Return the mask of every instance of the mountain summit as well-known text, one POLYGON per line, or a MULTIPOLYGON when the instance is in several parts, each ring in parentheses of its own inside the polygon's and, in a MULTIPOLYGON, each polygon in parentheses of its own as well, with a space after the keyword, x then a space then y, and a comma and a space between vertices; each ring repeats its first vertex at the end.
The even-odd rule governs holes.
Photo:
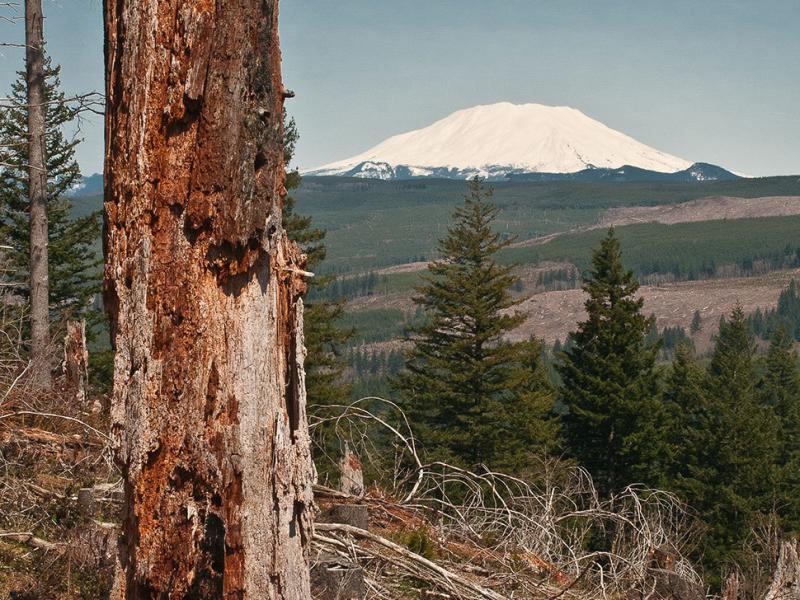
POLYGON ((501 102, 457 111, 425 128, 393 136, 361 154, 307 171, 308 175, 339 175, 388 179, 431 176, 448 177, 470 177, 476 175, 492 178, 536 173, 559 174, 575 173, 589 169, 617 169, 628 166, 658 173, 672 173, 688 169, 693 163, 652 148, 591 118, 575 108, 501 102))

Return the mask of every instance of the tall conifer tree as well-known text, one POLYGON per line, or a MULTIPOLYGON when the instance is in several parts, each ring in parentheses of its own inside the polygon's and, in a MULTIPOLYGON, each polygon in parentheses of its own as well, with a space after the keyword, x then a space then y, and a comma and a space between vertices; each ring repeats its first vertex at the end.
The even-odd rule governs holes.
POLYGON ((510 421, 514 434, 506 437, 506 446, 501 453, 506 458, 499 466, 513 472, 520 472, 526 465, 530 456, 545 456, 554 454, 561 446, 559 422, 554 412, 555 389, 551 381, 544 359, 544 346, 541 340, 533 338, 515 344, 515 364, 509 380, 509 390, 513 399, 510 421))
POLYGON ((561 354, 558 368, 563 384, 560 392, 568 411, 564 418, 565 432, 569 451, 593 476, 601 494, 613 493, 632 483, 660 484, 668 452, 664 436, 664 413, 660 402, 655 364, 658 345, 648 345, 645 339, 653 321, 642 314, 643 300, 635 297, 639 286, 632 272, 623 267, 619 243, 612 228, 592 256, 592 267, 582 288, 589 296, 585 304, 588 317, 571 336, 572 347, 561 354))
POLYGON ((510 243, 491 228, 499 210, 491 201, 491 191, 484 188, 478 178, 470 182, 469 194, 455 212, 446 237, 439 242, 439 259, 430 264, 415 302, 424 309, 426 323, 415 330, 414 344, 406 358, 406 369, 392 382, 401 393, 403 405, 419 438, 432 457, 468 466, 505 464, 508 460, 509 437, 519 436, 514 417, 517 398, 512 380, 517 364, 516 348, 502 337, 522 322, 523 317, 509 311, 518 303, 512 298, 511 289, 517 279, 512 273, 512 267, 497 264, 495 254, 510 243))
POLYGON ((765 361, 765 372, 760 383, 758 393, 762 404, 772 408, 778 420, 777 491, 778 512, 787 529, 795 533, 800 532, 800 499, 797 494, 800 489, 800 371, 798 367, 798 355, 793 346, 793 341, 784 327, 779 327, 773 335, 765 361))
MULTIPOLYGON (((72 204, 67 194, 80 180, 81 174, 75 158, 75 151, 80 139, 67 139, 65 129, 78 115, 65 101, 65 95, 60 89, 59 68, 46 57, 44 66, 45 78, 45 135, 48 180, 47 201, 49 265, 49 300, 51 320, 75 316, 85 310, 100 287, 100 259, 97 244, 100 232, 99 212, 76 218, 72 214, 72 204)), ((14 294, 27 299, 29 292, 27 283, 29 264, 28 177, 26 145, 27 129, 26 90, 24 73, 20 73, 11 90, 11 107, 0 113, 0 162, 3 166, 0 176, 0 199, 2 203, 2 234, 12 248, 9 259, 15 271, 11 279, 19 284, 11 288, 14 294)))
MULTIPOLYGON (((342 381, 344 363, 341 353, 341 347, 351 335, 349 331, 336 325, 343 312, 343 303, 324 300, 319 293, 315 300, 306 300, 304 313, 305 337, 307 355, 305 364, 306 374, 306 389, 309 405, 312 411, 318 406, 343 403, 349 396, 351 387, 342 381)), ((283 224, 289 238, 300 246, 307 257, 307 267, 312 271, 322 263, 326 255, 324 240, 326 233, 324 229, 313 227, 312 217, 296 213, 294 199, 290 192, 300 187, 301 177, 297 170, 287 171, 285 185, 289 193, 284 197, 283 224)), ((299 135, 294 119, 288 119, 284 113, 284 162, 288 166, 292 160, 299 135)), ((332 282, 332 277, 316 276, 308 281, 310 291, 320 292, 332 282)))
POLYGON ((778 456, 777 421, 772 408, 761 403, 756 388, 755 346, 741 307, 737 306, 727 319, 722 319, 712 358, 708 368, 705 389, 706 406, 703 417, 696 424, 697 429, 688 432, 696 450, 693 464, 687 464, 687 475, 675 483, 677 488, 708 526, 701 548, 703 560, 715 573, 725 565, 735 563, 745 540, 759 516, 771 512, 775 506, 776 461, 778 456))
POLYGON ((667 415, 667 439, 669 447, 670 465, 668 474, 670 485, 681 486, 684 479, 696 475, 696 469, 703 451, 704 433, 710 425, 705 383, 705 373, 698 364, 691 347, 685 343, 678 343, 670 371, 666 379, 663 392, 664 405, 667 415))

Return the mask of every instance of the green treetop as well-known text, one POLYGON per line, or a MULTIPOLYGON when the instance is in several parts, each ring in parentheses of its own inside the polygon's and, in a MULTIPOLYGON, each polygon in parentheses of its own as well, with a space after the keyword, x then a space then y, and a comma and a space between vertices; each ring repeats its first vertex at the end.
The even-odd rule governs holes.
POLYGON ((758 393, 761 403, 772 408, 777 418, 778 435, 777 476, 777 511, 788 531, 795 534, 800 532, 800 499, 797 492, 800 487, 800 372, 798 368, 798 355, 794 348, 793 340, 783 327, 779 327, 773 335, 765 361, 765 371, 759 386, 758 393))
POLYGON ((713 355, 708 368, 705 387, 706 404, 703 416, 687 434, 695 449, 693 463, 686 465, 687 475, 678 482, 678 488, 708 526, 700 548, 704 562, 717 574, 726 565, 735 565, 744 542, 759 516, 769 513, 774 508, 776 475, 775 466, 778 453, 777 422, 773 409, 761 402, 756 391, 755 347, 742 309, 737 305, 728 318, 721 321, 713 355))
POLYGON ((662 478, 668 451, 664 435, 665 416, 660 402, 655 362, 659 344, 649 345, 645 341, 653 320, 642 315, 643 300, 635 297, 639 286, 631 271, 623 268, 619 243, 612 228, 592 256, 592 267, 582 288, 589 295, 585 305, 588 317, 571 336, 572 347, 560 355, 558 370, 562 379, 562 399, 567 408, 564 423, 568 448, 573 455, 593 476, 601 494, 613 493, 632 483, 659 484, 662 478))
MULTIPOLYGON (((352 333, 336 325, 343 312, 343 303, 324 300, 321 292, 316 300, 306 300, 304 316, 304 329, 307 355, 305 364, 306 374, 306 388, 309 405, 320 406, 340 404, 348 399, 351 388, 341 381, 344 365, 341 348, 352 333)), ((283 225, 289 238, 298 244, 307 257, 307 268, 312 271, 324 260, 326 253, 324 242, 325 230, 313 227, 311 217, 298 214, 295 210, 295 199, 289 194, 284 198, 283 225)), ((293 157, 298 134, 294 119, 284 119, 284 163, 289 165, 293 157)), ((332 282, 331 278, 318 276, 308 280, 310 290, 320 292, 332 282)), ((299 187, 301 180, 298 170, 287 171, 285 186, 289 192, 299 187)))
MULTIPOLYGON (((48 200, 49 292, 51 321, 83 314, 99 289, 101 277, 100 269, 101 261, 97 246, 100 231, 99 212, 76 218, 72 215, 72 207, 67 192, 76 186, 81 177, 74 153, 80 139, 67 139, 65 129, 77 116, 77 111, 70 107, 60 89, 59 68, 45 58, 45 131, 48 180, 48 200)), ((12 246, 8 258, 13 271, 10 275, 12 293, 22 298, 28 297, 29 246, 26 85, 24 72, 11 86, 9 107, 0 112, 0 163, 3 167, 0 173, 0 204, 2 208, 2 235, 5 244, 12 246)))
POLYGON ((512 273, 512 267, 498 264, 495 259, 497 252, 510 244, 491 228, 499 209, 491 203, 491 191, 484 188, 477 178, 472 181, 464 203, 456 209, 446 237, 439 242, 439 259, 430 264, 415 302, 424 309, 425 323, 414 331, 413 348, 407 353, 405 369, 392 383, 401 392, 403 406, 419 439, 432 457, 467 466, 483 464, 493 466, 508 462, 509 437, 517 436, 515 414, 517 408, 513 377, 517 362, 516 348, 503 337, 522 322, 523 317, 510 311, 517 303, 511 296, 511 289, 517 279, 512 273))

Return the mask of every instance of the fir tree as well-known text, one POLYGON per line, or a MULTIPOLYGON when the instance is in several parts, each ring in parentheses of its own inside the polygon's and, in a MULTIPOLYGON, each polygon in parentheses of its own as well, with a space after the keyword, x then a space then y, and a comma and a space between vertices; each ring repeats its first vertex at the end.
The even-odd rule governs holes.
POLYGON ((668 474, 671 485, 681 488, 683 480, 696 474, 695 467, 700 464, 699 457, 703 451, 704 433, 710 425, 705 383, 705 374, 702 368, 698 365, 691 346, 681 342, 676 349, 670 372, 666 378, 663 393, 664 407, 668 415, 667 419, 670 466, 668 474))
POLYGON ((788 529, 795 534, 800 530, 800 500, 797 495, 797 491, 800 487, 800 370, 798 370, 798 356, 793 347, 793 341, 785 329, 780 326, 773 335, 765 361, 765 372, 761 380, 758 391, 761 403, 772 408, 778 420, 777 492, 779 516, 788 529))
MULTIPOLYGON (((100 287, 100 260, 96 245, 100 231, 100 212, 77 218, 72 217, 72 205, 66 193, 80 181, 80 170, 75 158, 75 149, 80 139, 67 140, 65 129, 78 115, 69 105, 60 89, 59 68, 45 58, 46 148, 48 187, 49 305, 51 321, 77 316, 85 312, 100 287)), ((20 73, 11 88, 10 107, 0 112, 0 162, 3 166, 0 176, 0 204, 2 208, 2 237, 12 249, 8 258, 13 271, 11 292, 22 298, 28 297, 29 242, 27 144, 27 122, 25 73, 20 73)))
POLYGON ((687 464, 687 474, 677 484, 680 491, 708 526, 701 548, 704 561, 716 573, 726 564, 735 564, 737 555, 757 518, 770 512, 775 503, 775 464, 778 453, 776 419, 772 408, 761 403, 756 392, 755 345, 750 335, 742 308, 737 306, 728 319, 722 319, 713 354, 707 373, 705 388, 706 404, 701 418, 686 436, 693 441, 693 464, 687 464))
POLYGON ((491 228, 499 210, 491 202, 491 190, 485 190, 477 178, 470 182, 469 194, 455 212, 446 237, 439 242, 439 259, 430 264, 415 302, 425 310, 426 322, 414 330, 413 347, 407 354, 406 369, 392 381, 401 394, 403 406, 419 439, 432 457, 467 466, 497 465, 508 461, 509 438, 521 435, 515 428, 514 412, 517 408, 512 379, 517 360, 515 347, 502 337, 521 323, 523 317, 507 311, 517 304, 510 292, 516 280, 511 266, 501 266, 495 260, 496 253, 510 243, 491 228))
POLYGON ((553 454, 560 446, 560 436, 559 423, 554 412, 555 388, 551 382, 544 356, 544 343, 535 338, 514 345, 516 363, 509 380, 509 389, 513 396, 513 409, 510 415, 511 427, 516 435, 508 436, 506 447, 501 450, 500 455, 507 458, 498 467, 507 469, 511 472, 518 472, 524 468, 529 456, 544 456, 553 454))
POLYGON ((562 399, 568 411, 563 419, 569 452, 594 476, 599 491, 603 494, 613 493, 632 483, 657 484, 661 481, 666 460, 666 443, 664 439, 664 415, 658 394, 658 381, 654 366, 659 344, 649 345, 645 342, 653 321, 642 314, 643 300, 634 298, 639 286, 632 273, 623 267, 619 243, 611 229, 593 254, 592 267, 582 286, 589 297, 584 305, 589 316, 571 337, 572 347, 561 353, 558 368, 562 381, 562 399))
MULTIPOLYGON (((350 331, 340 328, 337 323, 342 317, 343 303, 324 300, 324 290, 332 283, 333 277, 317 277, 309 280, 309 292, 316 292, 316 300, 306 300, 304 316, 304 329, 307 355, 305 363, 307 396, 310 405, 322 406, 342 403, 349 397, 350 387, 341 380, 344 367, 342 347, 351 335, 350 331)), ((325 230, 313 227, 311 217, 300 215, 295 211, 295 199, 288 193, 284 198, 283 215, 283 225, 289 238, 298 244, 307 257, 307 268, 313 271, 324 260, 326 253, 324 242, 325 230)), ((289 165, 293 157, 298 136, 295 120, 284 117, 284 163, 289 165)), ((298 170, 287 171, 285 187, 289 191, 299 188, 301 180, 298 170)))
POLYGON ((694 313, 691 324, 690 331, 692 335, 696 334, 701 331, 702 325, 702 318, 699 310, 696 310, 694 313))

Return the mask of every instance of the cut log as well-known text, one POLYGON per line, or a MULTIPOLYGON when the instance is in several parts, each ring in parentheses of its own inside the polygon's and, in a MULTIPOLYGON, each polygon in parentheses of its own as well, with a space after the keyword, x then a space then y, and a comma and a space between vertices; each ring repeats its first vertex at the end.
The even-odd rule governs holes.
POLYGON ((312 489, 313 471, 305 410, 302 314, 304 256, 287 239, 281 224, 285 171, 283 161, 283 86, 281 82, 277 0, 161 0, 157 2, 119 0, 105 3, 106 53, 105 273, 104 294, 116 353, 111 418, 125 490, 119 572, 113 597, 178 599, 191 598, 306 600, 310 597, 308 565, 313 509, 312 489))

